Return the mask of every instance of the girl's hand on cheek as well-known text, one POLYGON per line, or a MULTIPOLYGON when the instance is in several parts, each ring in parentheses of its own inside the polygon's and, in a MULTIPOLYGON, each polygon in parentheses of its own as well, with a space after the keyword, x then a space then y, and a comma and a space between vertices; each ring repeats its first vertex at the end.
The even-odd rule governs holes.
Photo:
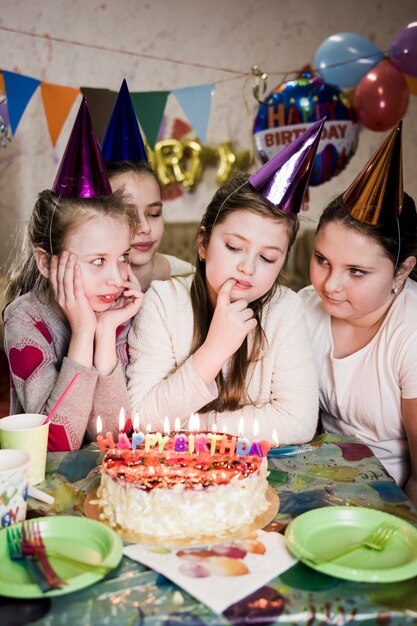
POLYGON ((54 298, 67 319, 72 331, 78 331, 82 328, 85 332, 89 330, 94 332, 97 322, 95 314, 86 297, 80 268, 76 261, 76 256, 65 250, 59 257, 55 256, 51 256, 50 273, 50 281, 54 298))
POLYGON ((138 311, 143 301, 144 295, 141 290, 140 285, 129 265, 128 267, 128 280, 122 282, 118 286, 124 289, 122 293, 108 310, 98 314, 99 325, 108 325, 116 330, 118 326, 122 324, 134 316, 138 311))
POLYGON ((231 291, 236 282, 234 279, 229 279, 221 287, 218 294, 216 306, 205 343, 211 347, 209 349, 216 350, 218 354, 223 354, 225 362, 239 348, 247 335, 251 331, 256 327, 257 322, 253 317, 253 311, 248 305, 247 301, 242 299, 232 302, 230 298, 231 291))

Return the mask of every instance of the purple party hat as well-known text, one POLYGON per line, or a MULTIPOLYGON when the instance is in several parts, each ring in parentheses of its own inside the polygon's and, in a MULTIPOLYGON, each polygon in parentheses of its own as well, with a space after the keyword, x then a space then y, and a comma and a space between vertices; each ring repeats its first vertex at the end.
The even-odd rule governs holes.
POLYGON ((140 131, 136 115, 132 103, 126 81, 124 78, 101 145, 101 150, 103 157, 106 161, 114 161, 118 162, 127 160, 135 162, 148 160, 148 158, 143 140, 140 131))
POLYGON ((84 96, 78 113, 56 177, 51 190, 60 196, 85 198, 111 195, 112 191, 98 143, 92 124, 86 99, 84 96))
POLYGON ((282 211, 289 213, 298 213, 301 209, 303 198, 307 188, 315 155, 317 150, 325 120, 325 117, 310 126, 307 130, 273 157, 249 178, 249 182, 254 188, 282 211))

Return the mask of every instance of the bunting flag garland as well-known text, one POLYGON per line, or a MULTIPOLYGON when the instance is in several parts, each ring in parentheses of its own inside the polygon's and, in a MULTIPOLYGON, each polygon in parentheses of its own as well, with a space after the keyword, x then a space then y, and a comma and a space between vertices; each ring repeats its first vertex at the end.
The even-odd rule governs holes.
POLYGON ((172 90, 194 130, 202 143, 205 144, 207 132, 209 115, 211 106, 211 101, 214 91, 214 84, 210 83, 196 86, 180 88, 172 90))
POLYGON ((41 82, 41 89, 43 104, 48 126, 49 132, 53 146, 55 146, 60 133, 75 100, 80 93, 80 89, 61 86, 56 84, 41 82))
POLYGON ((101 144, 107 125, 115 104, 118 95, 117 91, 113 91, 105 88, 93 88, 81 86, 80 90, 87 100, 92 122, 98 142, 101 144))
POLYGON ((8 108, 10 124, 12 134, 15 133, 19 123, 28 103, 41 81, 27 76, 3 70, 3 76, 8 102, 8 108))
POLYGON ((170 93, 169 91, 157 91, 153 92, 130 92, 131 101, 142 130, 151 149, 153 150, 157 139, 159 130, 165 109, 167 99, 170 93))
MULTIPOLYGON (((31 98, 40 84, 41 95, 51 142, 55 146, 61 131, 76 99, 80 93, 87 98, 92 120, 98 141, 102 140, 106 127, 117 97, 117 92, 108 89, 84 87, 70 87, 44 82, 34 78, 5 70, 0 70, 0 91, 6 95, 1 105, 4 113, 3 118, 10 127, 12 135, 16 132, 20 120, 31 98)), ((184 87, 170 91, 130 92, 131 101, 148 146, 153 150, 155 146, 163 119, 168 96, 173 93, 176 97, 186 116, 203 145, 206 140, 207 130, 214 84, 209 83, 190 87, 184 87)))

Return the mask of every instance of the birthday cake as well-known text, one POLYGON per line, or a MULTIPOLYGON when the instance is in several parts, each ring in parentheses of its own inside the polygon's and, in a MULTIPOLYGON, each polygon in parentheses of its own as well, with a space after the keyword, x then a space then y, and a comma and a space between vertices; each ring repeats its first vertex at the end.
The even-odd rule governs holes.
POLYGON ((101 482, 97 493, 99 500, 102 518, 112 526, 140 535, 162 539, 194 538, 201 536, 219 536, 225 533, 232 533, 242 527, 251 524, 269 505, 267 494, 267 461, 265 457, 254 455, 241 456, 210 451, 196 454, 175 451, 173 445, 168 445, 161 451, 145 452, 144 448, 128 449, 111 449, 105 455, 101 469, 101 482))

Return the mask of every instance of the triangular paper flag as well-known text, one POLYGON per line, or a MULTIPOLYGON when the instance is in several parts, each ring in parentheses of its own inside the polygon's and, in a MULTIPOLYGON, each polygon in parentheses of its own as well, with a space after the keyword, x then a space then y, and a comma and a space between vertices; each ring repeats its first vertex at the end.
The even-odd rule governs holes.
POLYGON ((143 132, 150 147, 153 151, 158 134, 165 109, 167 99, 170 93, 169 91, 159 91, 157 92, 136 92, 130 93, 131 100, 143 132))
POLYGON ((4 94, 6 93, 5 88, 5 86, 2 72, 0 70, 0 91, 4 94))
POLYGON ((10 123, 12 134, 14 134, 29 101, 40 83, 39 80, 23 75, 3 70, 3 75, 8 102, 8 107, 10 123))
POLYGON ((101 142, 116 101, 118 93, 117 92, 102 88, 93 88, 80 86, 80 88, 87 101, 93 126, 99 143, 101 142))
POLYGON ((60 133, 75 100, 80 93, 78 88, 67 87, 49 83, 41 82, 41 91, 45 114, 47 121, 49 132, 53 146, 55 145, 60 133))
POLYGON ((202 144, 205 144, 206 140, 208 124, 211 107, 211 99, 214 92, 214 84, 210 83, 192 87, 186 87, 172 90, 192 126, 199 138, 202 144))

